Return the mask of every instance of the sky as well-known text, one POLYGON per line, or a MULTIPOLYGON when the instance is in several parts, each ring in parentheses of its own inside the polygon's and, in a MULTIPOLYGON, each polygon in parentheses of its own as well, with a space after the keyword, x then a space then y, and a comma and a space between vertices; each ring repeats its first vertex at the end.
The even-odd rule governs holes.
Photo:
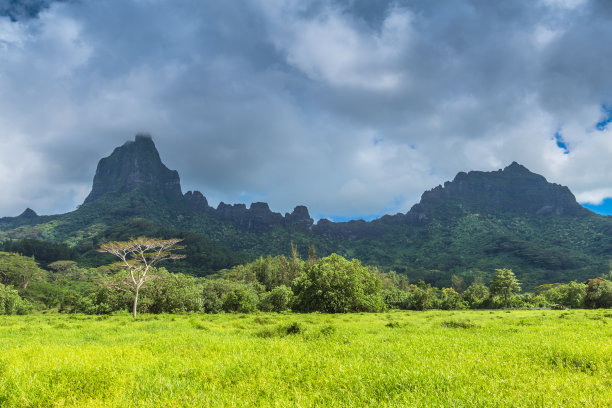
POLYGON ((495 2, 488 0, 431 1, 427 0, 235 0, 0 0, 0 217, 19 215, 27 206, 44 215, 73 211, 89 193, 98 160, 140 132, 151 134, 166 165, 180 173, 183 191, 200 190, 212 204, 265 201, 277 212, 291 211, 296 205, 307 205, 313 218, 367 218, 408 211, 424 191, 453 178, 459 171, 500 169, 516 161, 556 183, 567 185, 582 203, 599 212, 612 213, 612 2, 605 0, 522 0, 495 2))

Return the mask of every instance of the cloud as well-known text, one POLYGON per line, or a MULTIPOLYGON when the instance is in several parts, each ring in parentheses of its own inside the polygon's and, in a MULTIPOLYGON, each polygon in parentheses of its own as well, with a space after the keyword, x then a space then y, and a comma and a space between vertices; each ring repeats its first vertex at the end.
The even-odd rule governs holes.
POLYGON ((340 6, 326 5, 315 17, 299 15, 300 8, 294 3, 282 4, 271 2, 264 5, 264 12, 269 24, 274 44, 286 57, 287 63, 301 71, 312 81, 322 81, 331 86, 356 88, 370 91, 395 89, 401 82, 401 70, 399 70, 401 51, 410 40, 411 13, 407 10, 396 8, 390 9, 378 30, 372 31, 355 16, 344 12, 340 6))
POLYGON ((494 2, 467 0, 445 3, 427 1, 283 0, 227 2, 123 0, 63 2, 0 2, 0 141, 4 147, 0 152, 1 215, 16 215, 28 205, 40 213, 62 212, 75 208, 88 193, 97 161, 139 131, 151 132, 166 165, 180 172, 184 189, 200 189, 212 203, 267 200, 274 211, 290 211, 296 204, 306 204, 316 216, 356 216, 408 210, 424 191, 466 170, 496 170, 515 160, 555 181, 569 186, 582 201, 596 202, 611 195, 612 173, 610 130, 604 125, 612 105, 612 80, 608 74, 611 65, 612 12, 608 2, 595 0, 494 2), (568 154, 557 145, 556 134, 561 135, 568 154))

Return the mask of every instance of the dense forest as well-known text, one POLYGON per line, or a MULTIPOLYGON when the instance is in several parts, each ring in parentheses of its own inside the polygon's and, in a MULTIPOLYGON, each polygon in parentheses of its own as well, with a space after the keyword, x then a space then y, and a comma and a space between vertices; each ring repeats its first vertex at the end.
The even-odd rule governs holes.
MULTIPOLYGON (((392 271, 384 272, 374 266, 364 266, 358 259, 349 260, 338 254, 319 257, 314 244, 307 248, 307 257, 301 257, 296 245, 290 244, 290 255, 260 257, 250 262, 232 265, 206 277, 180 272, 169 273, 166 267, 182 267, 191 272, 189 254, 194 252, 188 237, 181 240, 180 259, 167 261, 152 269, 142 288, 137 308, 139 313, 210 312, 320 312, 333 313, 356 312, 376 312, 392 309, 418 310, 445 309, 539 308, 545 307, 598 308, 612 307, 612 281, 606 277, 594 277, 583 282, 555 283, 540 285, 533 291, 521 293, 521 284, 511 269, 496 269, 490 282, 477 277, 469 281, 457 275, 451 276, 451 286, 438 288, 421 280, 410 282, 405 275, 392 271)), ((134 289, 126 283, 129 279, 125 265, 118 263, 112 254, 89 251, 81 254, 66 245, 32 240, 3 242, 0 254, 0 314, 23 314, 38 311, 57 311, 63 313, 105 314, 130 310, 134 303, 134 289)))

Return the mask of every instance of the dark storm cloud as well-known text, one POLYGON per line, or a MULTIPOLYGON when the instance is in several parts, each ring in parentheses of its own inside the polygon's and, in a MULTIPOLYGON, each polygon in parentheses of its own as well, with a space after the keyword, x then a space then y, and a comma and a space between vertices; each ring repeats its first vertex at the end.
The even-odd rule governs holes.
POLYGON ((25 20, 37 17, 41 11, 49 7, 50 4, 55 1, 67 1, 65 0, 0 0, 0 16, 8 16, 12 21, 25 20))
POLYGON ((611 194, 610 131, 596 129, 610 103, 612 82, 609 76, 612 17, 609 2, 569 0, 498 2, 467 0, 451 2, 411 1, 311 1, 283 0, 224 2, 149 0, 84 0, 76 2, 21 2, 26 18, 0 17, 0 139, 9 148, 0 152, 0 182, 6 192, 0 204, 0 214, 16 214, 28 205, 43 213, 71 210, 87 195, 97 160, 140 131, 151 132, 165 162, 181 174, 184 190, 198 188, 213 202, 267 200, 275 211, 286 211, 298 204, 307 204, 314 214, 358 215, 408 210, 422 191, 469 169, 492 170, 516 160, 556 181, 568 184, 584 200, 596 201, 611 194), (561 134, 570 154, 557 146, 555 134, 561 134))

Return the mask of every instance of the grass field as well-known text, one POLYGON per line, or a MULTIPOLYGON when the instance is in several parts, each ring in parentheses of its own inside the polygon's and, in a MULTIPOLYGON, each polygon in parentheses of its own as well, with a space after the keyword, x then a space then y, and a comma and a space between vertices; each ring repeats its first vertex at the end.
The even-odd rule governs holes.
POLYGON ((227 315, 144 315, 135 320, 128 316, 41 315, 0 317, 0 407, 153 407, 210 406, 215 407, 290 406, 311 407, 369 406, 486 407, 525 406, 529 407, 612 406, 612 311, 538 311, 392 312, 379 314, 311 315, 281 314, 227 315))

